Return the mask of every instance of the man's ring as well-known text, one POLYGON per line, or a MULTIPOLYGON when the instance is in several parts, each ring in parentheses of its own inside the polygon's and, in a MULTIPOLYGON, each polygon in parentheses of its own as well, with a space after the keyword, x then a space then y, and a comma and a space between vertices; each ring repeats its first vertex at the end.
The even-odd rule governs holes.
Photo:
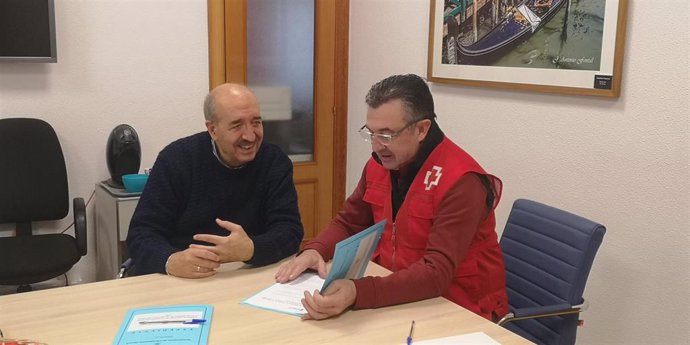
POLYGON ((196 271, 199 272, 200 272, 200 266, 197 265, 196 267, 196 271))

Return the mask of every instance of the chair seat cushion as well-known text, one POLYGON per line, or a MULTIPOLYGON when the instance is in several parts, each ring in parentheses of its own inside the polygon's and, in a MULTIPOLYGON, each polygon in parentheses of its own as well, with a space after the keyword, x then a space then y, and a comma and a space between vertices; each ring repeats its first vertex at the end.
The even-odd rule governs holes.
POLYGON ((0 285, 19 285, 36 283, 56 277, 66 272, 81 258, 76 241, 72 236, 65 234, 48 234, 42 235, 7 237, 0 238, 0 285))

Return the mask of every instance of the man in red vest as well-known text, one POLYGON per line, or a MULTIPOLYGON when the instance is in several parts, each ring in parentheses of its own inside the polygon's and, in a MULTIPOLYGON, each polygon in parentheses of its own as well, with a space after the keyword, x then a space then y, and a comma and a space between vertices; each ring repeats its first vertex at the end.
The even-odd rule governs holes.
POLYGON ((371 87, 366 97, 368 107, 366 123, 359 131, 365 141, 371 143, 373 152, 365 167, 355 191, 349 196, 340 212, 318 236, 307 244, 298 256, 280 268, 276 274, 276 281, 283 283, 294 279, 307 269, 315 269, 322 277, 326 276, 326 262, 332 258, 336 243, 382 220, 387 220, 384 231, 372 260, 394 272, 386 277, 368 277, 336 280, 323 292, 306 293, 302 302, 308 313, 304 319, 322 319, 337 315, 348 309, 376 308, 442 296, 488 319, 498 319, 508 312, 503 257, 496 238, 494 209, 500 199, 502 184, 498 178, 485 172, 473 158, 445 136, 435 121, 433 98, 425 81, 417 75, 395 75, 382 80, 371 87))

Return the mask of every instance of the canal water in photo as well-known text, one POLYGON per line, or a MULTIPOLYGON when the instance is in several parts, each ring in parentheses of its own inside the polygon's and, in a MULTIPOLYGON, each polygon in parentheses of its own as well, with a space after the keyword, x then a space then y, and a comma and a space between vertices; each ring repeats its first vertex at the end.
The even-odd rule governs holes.
POLYGON ((570 0, 570 8, 566 3, 556 15, 543 27, 515 49, 509 52, 493 65, 498 66, 515 66, 542 68, 561 68, 579 70, 599 70, 602 44, 604 12, 604 0, 570 0))
MULTIPOLYGON (((496 66, 580 70, 600 70, 605 4, 605 0, 570 0, 545 24, 527 39, 494 61, 489 65, 496 66)), ((479 36, 480 38, 491 29, 491 23, 490 15, 480 16, 479 36)), ((463 31, 458 40, 460 44, 467 44, 472 35, 469 31, 463 31)), ((461 56, 459 64, 474 64, 468 61, 463 61, 461 56)))

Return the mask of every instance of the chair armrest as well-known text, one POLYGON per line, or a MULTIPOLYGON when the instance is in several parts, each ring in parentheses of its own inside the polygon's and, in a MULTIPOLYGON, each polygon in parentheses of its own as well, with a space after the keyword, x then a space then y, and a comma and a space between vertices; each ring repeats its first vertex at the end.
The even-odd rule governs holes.
POLYGON ((83 198, 74 198, 73 203, 74 221, 75 237, 81 256, 85 256, 87 253, 87 230, 86 209, 85 204, 83 198))
POLYGON ((132 266, 132 260, 133 259, 129 258, 126 260, 120 265, 120 269, 116 278, 117 279, 123 278, 127 272, 132 266))
POLYGON ((526 308, 520 308, 512 310, 496 323, 500 325, 510 322, 528 319, 556 316, 579 313, 587 309, 588 305, 588 301, 584 300, 580 305, 561 304, 526 308))

